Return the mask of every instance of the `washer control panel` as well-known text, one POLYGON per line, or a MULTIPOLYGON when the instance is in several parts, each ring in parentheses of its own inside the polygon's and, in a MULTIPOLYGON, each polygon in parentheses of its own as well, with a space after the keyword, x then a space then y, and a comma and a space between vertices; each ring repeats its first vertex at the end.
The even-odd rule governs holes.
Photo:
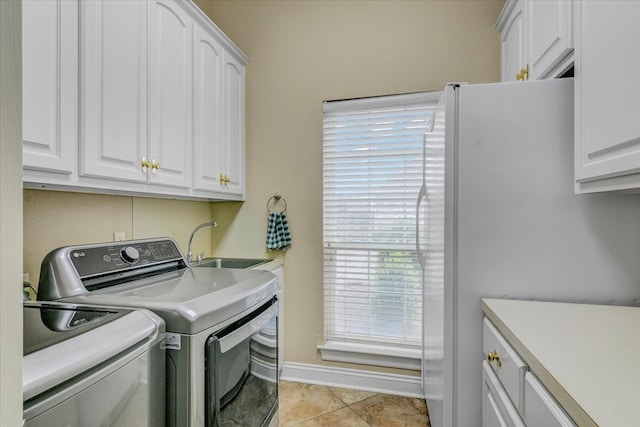
POLYGON ((80 278, 84 278, 138 268, 174 261, 184 262, 182 254, 174 241, 170 239, 166 240, 144 240, 117 242, 110 244, 102 244, 94 246, 86 246, 71 248, 68 253, 69 260, 75 268, 80 278))

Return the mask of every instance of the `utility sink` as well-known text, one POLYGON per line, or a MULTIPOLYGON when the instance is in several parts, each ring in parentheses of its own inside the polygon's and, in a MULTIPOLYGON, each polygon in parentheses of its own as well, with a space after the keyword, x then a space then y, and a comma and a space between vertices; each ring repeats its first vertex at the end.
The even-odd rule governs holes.
POLYGON ((271 261, 270 259, 261 259, 239 258, 205 258, 199 263, 194 263, 191 265, 195 267, 216 268, 230 268, 243 269, 252 268, 260 265, 265 264, 271 261))

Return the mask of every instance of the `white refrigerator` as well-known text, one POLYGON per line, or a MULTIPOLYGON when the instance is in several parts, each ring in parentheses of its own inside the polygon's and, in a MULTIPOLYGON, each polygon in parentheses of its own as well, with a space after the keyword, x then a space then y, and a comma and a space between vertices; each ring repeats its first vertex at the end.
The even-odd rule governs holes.
POLYGON ((417 205, 417 242, 423 271, 424 309, 423 381, 432 427, 479 427, 481 423, 482 314, 480 304, 481 297, 525 299, 629 305, 640 305, 640 194, 605 194, 575 195, 573 184, 573 79, 550 80, 476 85, 448 85, 444 90, 433 120, 433 130, 425 135, 424 184, 417 205))

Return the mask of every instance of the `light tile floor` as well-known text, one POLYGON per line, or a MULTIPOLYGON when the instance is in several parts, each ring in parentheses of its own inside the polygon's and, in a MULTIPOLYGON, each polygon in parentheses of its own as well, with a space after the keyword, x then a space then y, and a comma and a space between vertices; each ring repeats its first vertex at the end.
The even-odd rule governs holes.
POLYGON ((423 427, 430 427, 426 404, 423 399, 412 398, 346 389, 291 382, 281 382, 279 389, 279 427, 423 427))

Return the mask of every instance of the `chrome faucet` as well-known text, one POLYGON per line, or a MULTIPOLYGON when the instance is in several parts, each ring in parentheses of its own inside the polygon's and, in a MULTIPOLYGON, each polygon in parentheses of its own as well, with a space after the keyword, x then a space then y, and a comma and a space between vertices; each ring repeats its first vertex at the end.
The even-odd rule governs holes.
MULTIPOLYGON (((198 230, 204 227, 208 226, 213 228, 217 227, 217 223, 215 222, 206 222, 208 223, 203 223, 197 226, 192 232, 189 239, 188 245, 188 249, 187 260, 189 265, 192 265, 193 258, 192 255, 192 241, 195 234, 198 230)), ((201 260, 201 256, 199 256, 198 259, 201 260)))

